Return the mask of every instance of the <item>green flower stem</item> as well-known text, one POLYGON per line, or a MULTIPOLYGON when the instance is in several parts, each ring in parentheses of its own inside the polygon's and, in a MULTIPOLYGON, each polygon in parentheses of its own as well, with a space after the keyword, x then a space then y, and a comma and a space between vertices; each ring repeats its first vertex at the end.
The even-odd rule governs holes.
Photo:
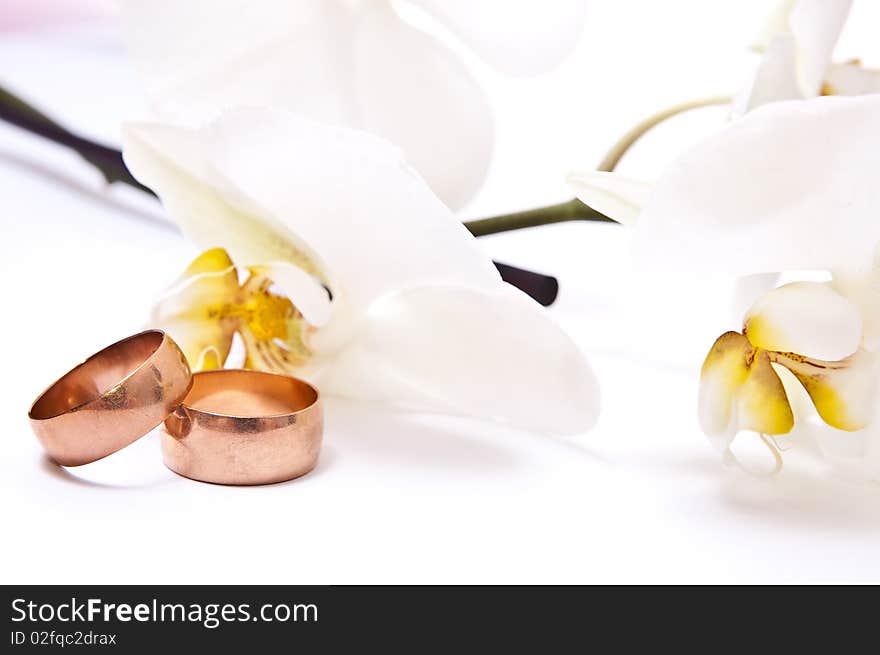
POLYGON ((562 203, 483 219, 466 222, 465 225, 472 234, 478 237, 496 233, 571 221, 588 221, 617 223, 614 220, 591 208, 577 199, 573 199, 562 203))
MULTIPOLYGON (((613 220, 576 199, 564 203, 537 208, 530 210, 473 221, 464 224, 476 236, 483 236, 496 233, 563 222, 580 220, 617 223, 613 220)), ((625 154, 641 137, 657 125, 679 114, 696 109, 711 106, 729 104, 733 99, 729 96, 715 96, 682 103, 655 113, 636 125, 620 138, 603 158, 598 167, 598 171, 612 172, 625 154)))
POLYGON ((695 109, 711 106, 729 104, 733 99, 729 96, 715 96, 678 104, 658 112, 645 119, 632 128, 618 140, 605 156, 597 168, 598 171, 612 172, 625 154, 643 135, 659 124, 679 114, 695 109))

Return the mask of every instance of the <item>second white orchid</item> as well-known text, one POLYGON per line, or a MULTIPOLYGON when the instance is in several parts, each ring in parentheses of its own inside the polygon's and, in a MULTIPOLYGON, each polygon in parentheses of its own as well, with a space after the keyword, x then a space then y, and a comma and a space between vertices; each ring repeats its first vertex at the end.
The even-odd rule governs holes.
POLYGON ((880 145, 880 94, 772 103, 746 115, 677 160, 661 178, 642 211, 634 237, 637 258, 648 265, 694 272, 725 272, 742 275, 782 271, 821 271, 831 276, 829 283, 803 282, 774 289, 759 299, 746 315, 741 333, 726 333, 714 345, 704 365, 700 406, 703 429, 726 449, 738 431, 748 429, 767 435, 792 434, 792 443, 797 443, 798 409, 810 404, 827 427, 822 451, 832 453, 842 431, 856 435, 859 445, 851 449, 850 457, 861 458, 873 475, 880 475, 880 425, 876 417, 878 372, 876 357, 880 341, 880 279, 877 256, 880 233, 877 168, 880 145))

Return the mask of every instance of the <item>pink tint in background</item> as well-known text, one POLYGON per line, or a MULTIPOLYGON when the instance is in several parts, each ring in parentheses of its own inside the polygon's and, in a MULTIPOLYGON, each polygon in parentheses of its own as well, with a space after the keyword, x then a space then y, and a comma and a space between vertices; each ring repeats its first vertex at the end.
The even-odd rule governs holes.
POLYGON ((23 30, 36 30, 46 26, 92 20, 105 20, 112 17, 116 12, 112 0, 5 0, 0 6, 0 32, 7 32, 23 30))

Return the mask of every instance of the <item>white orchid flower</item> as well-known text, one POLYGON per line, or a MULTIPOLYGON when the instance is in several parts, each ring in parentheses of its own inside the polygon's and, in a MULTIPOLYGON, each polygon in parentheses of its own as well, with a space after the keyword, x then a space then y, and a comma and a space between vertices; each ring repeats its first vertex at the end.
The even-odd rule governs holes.
POLYGON ((208 125, 193 129, 163 124, 131 124, 125 128, 125 159, 132 172, 159 195, 167 209, 194 242, 207 250, 157 305, 155 317, 180 344, 195 368, 222 366, 234 332, 242 336, 250 366, 309 378, 324 393, 412 409, 495 419, 527 429, 573 434, 591 428, 598 410, 598 386, 583 354, 542 308, 525 295, 501 281, 498 272, 470 234, 387 141, 362 132, 316 124, 281 110, 230 110, 208 125), (241 285, 235 266, 248 270, 249 278, 241 285))
POLYGON ((782 271, 824 271, 831 274, 831 282, 779 287, 760 299, 747 315, 742 334, 728 333, 717 341, 703 368, 701 411, 703 428, 725 447, 737 430, 747 429, 769 435, 787 433, 795 423, 790 407, 798 385, 781 386, 776 372, 787 369, 804 387, 829 430, 854 431, 863 443, 862 450, 880 455, 880 427, 872 412, 879 399, 876 394, 876 354, 880 345, 880 270, 876 256, 880 235, 880 188, 878 174, 880 143, 880 94, 851 97, 826 97, 769 104, 734 122, 678 159, 665 173, 647 200, 634 233, 635 255, 645 265, 690 272, 748 274, 782 271))
MULTIPOLYGON (((187 0, 126 0, 123 5, 123 24, 133 58, 145 80, 148 97, 160 118, 177 122, 199 121, 217 109, 240 106, 269 106, 288 109, 318 121, 362 129, 384 137, 401 147, 407 158, 448 206, 458 208, 474 195, 486 175, 493 147, 492 117, 485 95, 460 58, 442 43, 401 18, 390 0, 187 0)), ((499 70, 515 74, 534 74, 551 68, 572 49, 582 30, 586 0, 559 0, 549 3, 532 0, 409 0, 403 5, 431 16, 482 59, 499 70)))

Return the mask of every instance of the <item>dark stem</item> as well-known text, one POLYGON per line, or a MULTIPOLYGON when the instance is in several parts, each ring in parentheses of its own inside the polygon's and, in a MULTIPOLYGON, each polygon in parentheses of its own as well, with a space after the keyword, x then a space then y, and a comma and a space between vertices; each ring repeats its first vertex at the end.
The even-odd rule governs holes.
POLYGON ((75 151, 84 159, 100 171, 107 183, 121 182, 154 195, 152 191, 137 181, 131 174, 125 165, 120 151, 94 142, 71 133, 27 103, 0 87, 0 119, 75 151))
POLYGON ((590 221, 616 223, 618 222, 591 208, 576 198, 562 203, 489 218, 466 222, 465 226, 477 237, 496 233, 571 221, 590 221))
MULTIPOLYGON (((79 156, 99 170, 108 184, 119 182, 128 185, 155 196, 153 191, 136 180, 125 165, 122 154, 119 150, 88 140, 69 131, 32 106, 0 86, 0 119, 76 152, 79 156)), ((542 305, 549 306, 555 301, 558 293, 558 282, 555 277, 518 268, 508 265, 495 262, 502 279, 525 292, 542 305)))

